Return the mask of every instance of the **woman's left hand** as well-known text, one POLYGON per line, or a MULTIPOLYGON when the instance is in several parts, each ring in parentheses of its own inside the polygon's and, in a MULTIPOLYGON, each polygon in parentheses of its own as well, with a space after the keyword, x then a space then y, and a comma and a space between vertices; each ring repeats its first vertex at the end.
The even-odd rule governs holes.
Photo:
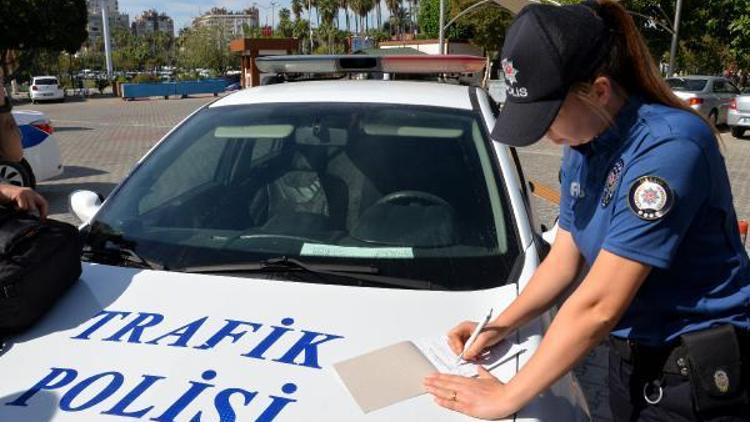
POLYGON ((424 385, 427 391, 434 396, 436 401, 440 406, 482 419, 495 419, 509 416, 518 411, 519 407, 508 397, 506 385, 500 381, 482 367, 478 365, 478 378, 468 378, 460 376, 436 373, 425 378, 424 385))

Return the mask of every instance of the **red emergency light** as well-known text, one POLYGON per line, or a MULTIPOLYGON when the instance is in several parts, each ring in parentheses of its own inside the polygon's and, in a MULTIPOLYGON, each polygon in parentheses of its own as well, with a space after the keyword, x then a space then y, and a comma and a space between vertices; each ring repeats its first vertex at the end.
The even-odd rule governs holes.
POLYGON ((31 123, 31 127, 32 126, 48 134, 52 134, 54 132, 54 128, 49 120, 39 120, 31 123))
POLYGON ((344 55, 306 55, 304 56, 280 56, 264 57, 256 59, 256 65, 261 72, 268 73, 367 73, 372 72, 422 74, 458 73, 473 73, 482 71, 486 65, 486 58, 468 55, 398 55, 388 56, 344 55))

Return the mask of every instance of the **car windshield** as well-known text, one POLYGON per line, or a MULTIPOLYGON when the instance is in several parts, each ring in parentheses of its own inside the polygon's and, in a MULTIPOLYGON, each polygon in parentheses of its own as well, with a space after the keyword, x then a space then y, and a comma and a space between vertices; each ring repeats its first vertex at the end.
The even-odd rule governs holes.
POLYGON ((666 80, 667 82, 673 90, 678 91, 696 92, 703 91, 708 81, 707 79, 689 79, 675 78, 671 78, 666 80))
MULTIPOLYGON (((87 244, 96 250, 113 238, 127 245, 128 252, 144 262, 156 262, 169 269, 250 263, 277 257, 293 258, 301 262, 373 266, 380 275, 396 278, 431 281, 423 287, 464 291, 506 284, 520 252, 516 232, 491 145, 478 113, 453 109, 385 104, 273 104, 213 107, 198 112, 160 144, 105 203, 88 230, 87 244)), ((311 278, 305 281, 336 283, 334 279, 311 278)))
POLYGON ((34 85, 54 85, 59 84, 57 80, 53 78, 42 78, 40 79, 35 79, 34 85))

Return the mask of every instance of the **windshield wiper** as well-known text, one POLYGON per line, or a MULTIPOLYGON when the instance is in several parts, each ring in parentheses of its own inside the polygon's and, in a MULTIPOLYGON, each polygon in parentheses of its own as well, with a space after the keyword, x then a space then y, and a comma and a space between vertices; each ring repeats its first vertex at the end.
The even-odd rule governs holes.
POLYGON ((106 240, 103 248, 94 248, 90 246, 85 247, 82 253, 82 258, 89 260, 96 257, 102 257, 105 261, 112 260, 106 264, 112 263, 118 265, 124 265, 130 267, 158 270, 168 270, 168 268, 162 264, 148 259, 139 254, 131 247, 126 244, 131 243, 125 240, 120 236, 114 236, 106 240))
POLYGON ((299 260, 282 256, 260 261, 177 268, 171 270, 189 273, 217 273, 246 272, 250 273, 302 271, 320 275, 327 275, 337 277, 343 277, 358 282, 361 286, 363 281, 396 287, 418 289, 427 289, 440 286, 428 281, 379 275, 379 270, 376 266, 336 264, 306 263, 299 260))

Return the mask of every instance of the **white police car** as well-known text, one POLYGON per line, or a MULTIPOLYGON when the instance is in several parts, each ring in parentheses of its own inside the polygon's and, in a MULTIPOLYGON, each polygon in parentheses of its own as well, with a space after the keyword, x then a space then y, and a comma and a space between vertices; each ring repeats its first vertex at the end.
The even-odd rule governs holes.
POLYGON ((21 163, 0 162, 0 181, 20 186, 35 187, 36 183, 62 174, 64 168, 59 147, 56 139, 53 134, 55 128, 43 112, 15 109, 11 112, 20 130, 24 158, 21 163))
MULTIPOLYGON (((374 80, 331 80, 274 84, 240 91, 199 109, 165 136, 101 205, 93 192, 77 192, 70 198, 73 211, 84 220, 85 258, 83 278, 33 330, 10 340, 0 360, 0 421, 103 421, 136 420, 171 421, 463 421, 471 418, 436 406, 427 394, 366 414, 361 411, 331 367, 335 363, 399 341, 439 336, 461 320, 482 318, 491 306, 498 312, 518 296, 542 258, 544 246, 532 228, 528 199, 514 152, 487 137, 495 121, 492 103, 482 89, 446 83, 374 80)), ((398 73, 474 72, 485 66, 483 57, 309 57, 270 58, 257 64, 266 72, 384 72, 398 79, 398 73)), ((586 405, 572 375, 565 376, 514 417, 519 421, 569 421, 589 419, 586 405)), ((506 382, 526 363, 538 346, 552 315, 546 314, 510 338, 525 349, 492 371, 506 382)))

